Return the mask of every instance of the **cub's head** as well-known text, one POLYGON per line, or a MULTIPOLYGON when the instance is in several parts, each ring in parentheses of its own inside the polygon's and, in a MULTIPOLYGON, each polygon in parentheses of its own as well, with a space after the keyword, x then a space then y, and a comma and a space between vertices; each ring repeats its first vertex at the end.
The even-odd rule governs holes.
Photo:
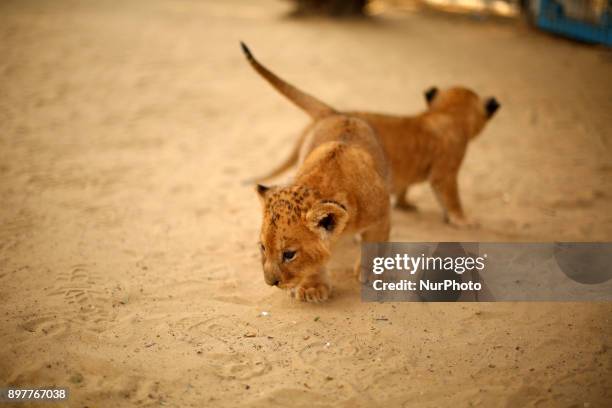
POLYGON ((471 138, 479 134, 486 124, 493 116, 500 106, 498 102, 494 97, 482 98, 471 90, 463 87, 454 87, 443 90, 433 87, 424 92, 424 95, 430 111, 443 111, 452 114, 459 123, 463 125, 467 134, 471 138))
POLYGON ((349 218, 346 208, 338 202, 321 199, 315 191, 304 186, 268 187, 257 185, 257 192, 263 207, 263 221, 260 234, 260 243, 261 259, 266 283, 285 289, 291 289, 310 276, 317 274, 323 269, 330 256, 330 245, 343 231, 349 218))

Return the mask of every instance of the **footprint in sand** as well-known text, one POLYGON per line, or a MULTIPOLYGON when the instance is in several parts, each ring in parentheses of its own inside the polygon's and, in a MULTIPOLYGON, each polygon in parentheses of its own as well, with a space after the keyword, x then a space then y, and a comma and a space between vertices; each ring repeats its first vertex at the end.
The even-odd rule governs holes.
POLYGON ((180 338, 193 344, 197 344, 210 351, 215 351, 204 354, 206 363, 218 377, 226 379, 236 379, 243 380, 263 375, 269 371, 271 367, 267 360, 261 355, 241 352, 224 352, 232 349, 232 345, 237 337, 243 338, 245 331, 254 329, 239 319, 228 315, 220 315, 212 318, 202 317, 191 317, 183 318, 170 326, 178 334, 180 338))
POLYGON ((332 341, 326 342, 318 342, 310 343, 299 352, 300 359, 306 364, 319 368, 336 367, 341 360, 351 361, 356 356, 363 354, 364 348, 363 342, 356 336, 345 336, 332 341))
POLYGON ((107 324, 115 318, 111 312, 112 303, 108 288, 104 288, 99 279, 91 273, 89 265, 79 264, 72 267, 70 272, 62 273, 58 276, 54 290, 50 292, 50 297, 62 297, 65 303, 70 306, 70 310, 67 314, 70 321, 88 330, 98 333, 103 332, 107 324))
POLYGON ((230 343, 237 337, 241 337, 249 327, 245 322, 231 316, 225 315, 220 315, 212 318, 207 317, 190 317, 182 319, 171 325, 176 330, 182 334, 189 342, 196 343, 202 343, 206 342, 211 338, 219 341, 223 343, 230 343))
POLYGON ((66 332, 70 326, 70 322, 66 319, 58 315, 60 314, 47 313, 49 314, 38 315, 25 320, 20 326, 25 330, 32 333, 42 333, 53 337, 58 336, 66 332))
POLYGON ((365 369, 358 378, 351 375, 351 372, 357 371, 359 366, 367 367, 370 369, 369 365, 375 352, 368 350, 367 343, 362 339, 367 337, 367 333, 362 336, 356 335, 350 336, 346 336, 331 340, 328 342, 322 341, 310 343, 299 352, 299 358, 305 365, 314 369, 320 373, 320 378, 330 377, 348 385, 343 392, 348 396, 360 395, 361 398, 369 398, 364 392, 368 380, 372 379, 375 374, 372 374, 365 369))
POLYGON ((261 376, 270 371, 270 364, 260 355, 255 355, 243 353, 234 353, 230 354, 206 354, 208 364, 216 375, 224 379, 234 379, 243 380, 261 376))

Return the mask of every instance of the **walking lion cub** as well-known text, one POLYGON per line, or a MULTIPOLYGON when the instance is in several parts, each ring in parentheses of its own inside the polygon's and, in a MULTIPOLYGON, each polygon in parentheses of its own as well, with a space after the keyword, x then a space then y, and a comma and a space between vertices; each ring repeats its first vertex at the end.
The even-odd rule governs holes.
MULTIPOLYGON (((390 227, 390 174, 383 149, 372 127, 362 119, 338 113, 313 97, 280 80, 272 73, 261 67, 269 78, 275 79, 285 94, 312 117, 313 121, 304 132, 299 154, 299 166, 294 180, 287 186, 256 186, 263 209, 263 219, 260 236, 261 259, 266 283, 289 291, 296 298, 304 301, 317 302, 326 300, 331 295, 331 285, 326 268, 333 245, 341 235, 359 233, 364 241, 380 242, 388 240, 390 227)), ((242 48, 249 61, 253 62, 254 58, 246 45, 242 44, 242 48)), ((360 271, 359 258, 354 269, 357 275, 360 271)))

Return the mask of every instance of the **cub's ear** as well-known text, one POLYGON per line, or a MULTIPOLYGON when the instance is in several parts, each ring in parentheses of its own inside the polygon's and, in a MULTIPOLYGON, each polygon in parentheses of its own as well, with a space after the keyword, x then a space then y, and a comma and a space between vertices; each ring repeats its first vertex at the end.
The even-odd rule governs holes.
POLYGON ((322 239, 327 239, 339 236, 345 228, 348 220, 348 213, 345 207, 341 204, 337 202, 328 200, 323 200, 312 207, 306 214, 306 222, 308 227, 314 232, 320 235, 322 239))
POLYGON ((425 98, 428 105, 431 104, 431 103, 437 94, 438 92, 438 88, 436 87, 432 87, 427 90, 424 93, 425 98))
POLYGON ((261 203, 263 204, 265 201, 266 194, 270 191, 271 188, 257 183, 256 190, 261 203))
POLYGON ((485 109, 487 116, 487 118, 491 118, 495 112, 499 109, 500 105, 497 100, 493 97, 487 100, 485 104, 485 109))

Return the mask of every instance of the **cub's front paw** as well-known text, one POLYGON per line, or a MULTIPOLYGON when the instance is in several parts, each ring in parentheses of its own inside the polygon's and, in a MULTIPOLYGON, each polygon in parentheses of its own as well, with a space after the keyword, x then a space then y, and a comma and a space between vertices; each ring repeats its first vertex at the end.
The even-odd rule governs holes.
POLYGON ((302 284, 292 289, 291 292, 292 296, 301 301, 312 302, 321 302, 326 301, 329 297, 331 293, 331 286, 326 283, 315 283, 313 284, 302 284))

